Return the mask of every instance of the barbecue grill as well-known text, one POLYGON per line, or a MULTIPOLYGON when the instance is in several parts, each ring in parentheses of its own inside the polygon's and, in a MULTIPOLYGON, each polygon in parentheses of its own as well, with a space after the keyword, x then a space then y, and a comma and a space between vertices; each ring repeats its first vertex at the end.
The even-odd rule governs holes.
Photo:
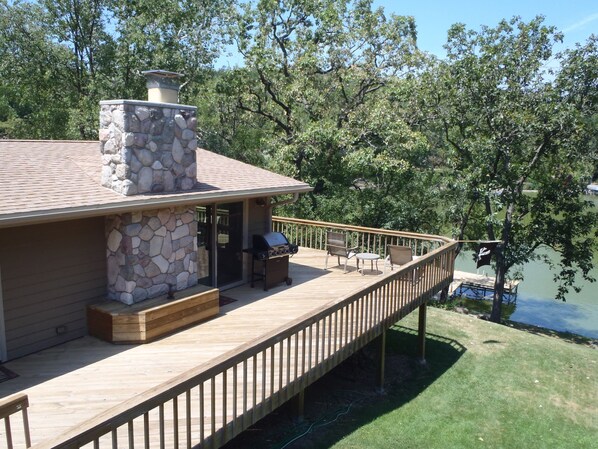
POLYGON ((290 286, 293 280, 288 276, 289 256, 298 253, 298 246, 290 243, 284 234, 277 232, 271 232, 261 235, 253 235, 253 247, 245 251, 252 254, 252 266, 251 287, 253 287, 256 280, 264 280, 264 291, 277 284, 284 282, 290 286), (258 270, 256 273, 256 264, 258 270))

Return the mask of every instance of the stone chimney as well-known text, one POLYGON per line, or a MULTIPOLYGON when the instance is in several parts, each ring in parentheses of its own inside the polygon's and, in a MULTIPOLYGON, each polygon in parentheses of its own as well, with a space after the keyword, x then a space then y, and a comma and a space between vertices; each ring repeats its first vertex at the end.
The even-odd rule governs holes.
MULTIPOLYGON (((123 195, 184 191, 192 189, 196 183, 196 108, 177 104, 179 74, 161 71, 146 72, 149 101, 117 100, 100 102, 100 141, 102 156, 102 184, 123 195)), ((197 285, 197 221, 194 206, 183 206, 123 213, 106 217, 107 298, 131 304, 197 285)))
POLYGON ((147 193, 173 192, 190 190, 196 185, 196 151, 197 146, 196 127, 196 107, 177 104, 180 74, 158 70, 144 72, 147 78, 148 94, 148 101, 128 100, 101 101, 99 136, 102 156, 102 185, 126 196, 147 193))

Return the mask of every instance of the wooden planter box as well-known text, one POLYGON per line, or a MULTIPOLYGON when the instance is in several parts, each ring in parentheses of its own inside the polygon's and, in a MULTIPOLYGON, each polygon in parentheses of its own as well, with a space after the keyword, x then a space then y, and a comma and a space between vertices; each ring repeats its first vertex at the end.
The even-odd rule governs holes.
POLYGON ((129 306, 117 301, 108 300, 101 303, 88 306, 87 313, 87 318, 89 334, 112 343, 146 343, 173 332, 217 315, 219 311, 219 289, 198 285, 188 289, 176 292, 173 299, 169 299, 165 296, 147 300, 129 306))

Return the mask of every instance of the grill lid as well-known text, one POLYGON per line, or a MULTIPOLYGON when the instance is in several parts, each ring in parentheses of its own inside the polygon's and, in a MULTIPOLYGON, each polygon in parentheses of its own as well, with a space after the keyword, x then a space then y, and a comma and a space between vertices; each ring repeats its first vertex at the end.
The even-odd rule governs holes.
POLYGON ((271 232, 261 235, 254 235, 254 248, 257 248, 261 250, 270 248, 275 247, 289 245, 287 238, 282 233, 276 232, 271 232))
POLYGON ((261 260, 265 260, 296 254, 298 251, 298 246, 290 243, 284 234, 277 232, 271 232, 263 235, 253 235, 253 247, 244 251, 248 252, 253 254, 254 259, 261 260))

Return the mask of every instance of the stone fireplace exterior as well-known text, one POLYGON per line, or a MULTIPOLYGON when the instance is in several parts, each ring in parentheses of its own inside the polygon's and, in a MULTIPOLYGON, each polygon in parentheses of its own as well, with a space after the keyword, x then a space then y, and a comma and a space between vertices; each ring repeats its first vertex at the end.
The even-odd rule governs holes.
MULTIPOLYGON (((100 149, 102 156, 102 185, 124 196, 180 192, 192 190, 197 183, 196 138, 196 107, 177 104, 130 100, 115 100, 100 102, 100 149)), ((187 206, 125 213, 108 216, 105 222, 107 269, 107 294, 109 299, 117 300, 128 305, 189 288, 197 284, 197 219, 194 207, 187 206)), ((170 73, 158 72, 158 77, 170 73)))
POLYGON ((109 216, 106 220, 107 250, 108 298, 131 304, 191 287, 197 284, 197 227, 196 214, 193 208, 180 207, 145 211, 109 216))

